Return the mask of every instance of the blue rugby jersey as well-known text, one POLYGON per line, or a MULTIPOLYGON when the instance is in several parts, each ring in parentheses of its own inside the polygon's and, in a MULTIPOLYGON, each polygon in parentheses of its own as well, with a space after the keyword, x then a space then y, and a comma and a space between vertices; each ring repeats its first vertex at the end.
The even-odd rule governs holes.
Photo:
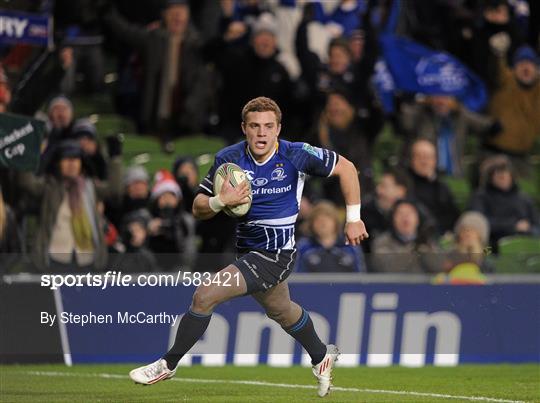
POLYGON ((254 159, 245 141, 227 147, 218 152, 213 165, 199 186, 198 192, 213 197, 213 178, 216 170, 222 163, 231 162, 237 164, 244 170, 251 182, 253 200, 249 211, 245 216, 238 218, 237 233, 237 249, 258 249, 276 251, 281 249, 290 250, 295 248, 295 225, 306 175, 319 176, 330 176, 339 158, 335 152, 325 149, 314 147, 306 143, 279 140, 275 152, 266 161, 259 163, 254 159))

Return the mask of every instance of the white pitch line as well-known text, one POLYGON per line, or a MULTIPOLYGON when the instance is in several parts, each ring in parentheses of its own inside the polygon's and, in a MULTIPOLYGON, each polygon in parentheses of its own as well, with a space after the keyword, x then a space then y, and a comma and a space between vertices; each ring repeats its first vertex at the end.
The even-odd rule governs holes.
MULTIPOLYGON (((409 391, 359 388, 337 387, 332 387, 332 391, 381 394, 402 395, 437 398, 444 399, 451 399, 503 403, 526 403, 525 401, 517 400, 511 400, 478 396, 465 396, 433 393, 409 391)), ((316 389, 316 386, 310 385, 264 382, 260 381, 238 380, 209 379, 187 378, 173 378, 167 381, 194 383, 236 384, 239 385, 251 385, 272 387, 302 389, 316 389)), ((127 375, 101 373, 72 373, 52 371, 30 371, 25 374, 39 376, 53 376, 98 378, 111 379, 130 379, 127 375)))

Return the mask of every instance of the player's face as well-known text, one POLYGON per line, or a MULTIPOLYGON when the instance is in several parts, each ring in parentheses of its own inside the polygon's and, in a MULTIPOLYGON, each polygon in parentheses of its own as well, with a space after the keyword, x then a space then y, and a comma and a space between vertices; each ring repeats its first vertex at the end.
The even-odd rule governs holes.
POLYGON ((271 111, 266 111, 264 112, 249 112, 246 117, 246 121, 242 123, 242 129, 245 135, 250 151, 258 162, 262 162, 274 152, 281 127, 277 120, 276 114, 271 111))

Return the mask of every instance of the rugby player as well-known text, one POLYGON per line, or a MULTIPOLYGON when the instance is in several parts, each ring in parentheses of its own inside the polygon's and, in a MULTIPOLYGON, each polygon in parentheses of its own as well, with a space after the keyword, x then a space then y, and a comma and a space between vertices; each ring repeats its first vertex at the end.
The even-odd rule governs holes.
POLYGON ((308 312, 290 299, 287 278, 293 269, 296 250, 295 245, 294 229, 304 182, 307 175, 322 176, 337 176, 346 203, 347 217, 344 231, 347 243, 357 245, 368 236, 365 226, 360 217, 360 187, 357 170, 350 161, 330 150, 313 147, 306 143, 279 140, 282 114, 277 104, 269 98, 259 97, 248 102, 243 108, 241 128, 246 137, 245 141, 227 147, 217 153, 214 164, 200 185, 193 204, 193 214, 198 219, 209 219, 225 208, 249 202, 249 190, 246 180, 236 187, 231 185, 227 177, 219 194, 213 192, 213 176, 218 167, 227 161, 241 166, 251 182, 252 204, 247 214, 239 218, 237 229, 237 260, 220 271, 218 275, 239 280, 225 287, 216 283, 199 286, 194 293, 191 306, 181 319, 173 346, 164 356, 155 362, 131 371, 130 376, 137 384, 152 384, 173 377, 179 361, 202 336, 207 328, 216 305, 236 297, 250 295, 262 306, 268 316, 280 324, 282 328, 300 343, 311 357, 313 374, 318 379, 318 393, 321 397, 328 394, 331 384, 332 370, 339 354, 338 348, 334 345, 325 345, 318 336, 308 312))

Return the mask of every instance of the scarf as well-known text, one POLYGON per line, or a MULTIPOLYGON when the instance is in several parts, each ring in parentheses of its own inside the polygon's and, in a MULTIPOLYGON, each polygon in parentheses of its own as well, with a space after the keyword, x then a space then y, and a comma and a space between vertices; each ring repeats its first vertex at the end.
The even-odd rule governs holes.
POLYGON ((76 178, 69 178, 65 179, 65 184, 68 197, 68 203, 72 213, 71 224, 73 235, 77 249, 84 252, 91 252, 94 250, 93 233, 93 228, 89 216, 88 210, 85 205, 83 198, 85 197, 86 185, 84 178, 80 176, 76 178))

